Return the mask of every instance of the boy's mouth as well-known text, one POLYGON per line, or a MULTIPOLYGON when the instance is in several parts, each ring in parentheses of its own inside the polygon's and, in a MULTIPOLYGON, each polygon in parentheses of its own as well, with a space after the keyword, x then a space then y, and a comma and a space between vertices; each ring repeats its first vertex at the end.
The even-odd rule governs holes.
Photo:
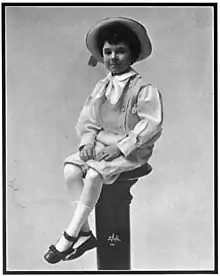
POLYGON ((112 67, 118 67, 119 65, 120 64, 112 63, 109 65, 112 67))

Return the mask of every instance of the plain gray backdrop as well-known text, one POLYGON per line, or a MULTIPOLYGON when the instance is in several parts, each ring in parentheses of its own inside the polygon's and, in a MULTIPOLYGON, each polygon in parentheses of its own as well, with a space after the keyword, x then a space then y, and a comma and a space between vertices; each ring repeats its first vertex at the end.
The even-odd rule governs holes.
MULTIPOLYGON (((89 55, 85 43, 85 37, 88 30, 100 19, 112 16, 125 16, 137 20, 148 28, 153 47, 151 58, 133 65, 146 81, 157 86, 162 91, 164 102, 164 133, 157 143, 150 163, 153 167, 153 173, 142 179, 132 188, 133 200, 131 206, 131 264, 133 270, 213 270, 213 87, 213 11, 211 7, 93 7, 6 7, 6 60, 7 156, 7 270, 96 270, 96 257, 95 250, 75 261, 50 265, 44 262, 43 255, 49 245, 57 240, 71 218, 73 208, 70 204, 63 178, 63 161, 66 156, 75 151, 78 141, 74 127, 84 101, 98 80, 104 77, 106 71, 100 63, 95 69, 87 66, 89 55)), ((94 218, 90 219, 94 230, 94 218)))

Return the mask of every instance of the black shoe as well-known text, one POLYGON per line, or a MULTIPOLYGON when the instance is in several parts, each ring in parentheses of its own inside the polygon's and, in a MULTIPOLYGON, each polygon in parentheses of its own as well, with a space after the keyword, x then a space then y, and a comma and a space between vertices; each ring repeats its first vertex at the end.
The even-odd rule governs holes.
POLYGON ((44 258, 48 263, 53 264, 60 262, 62 260, 68 255, 75 251, 76 251, 73 247, 78 238, 73 237, 69 236, 64 230, 63 236, 69 241, 73 242, 73 243, 69 248, 64 251, 61 252, 57 250, 55 246, 53 245, 50 246, 48 251, 45 253, 44 258))
POLYGON ((64 259, 64 261, 69 261, 77 258, 83 255, 85 252, 94 248, 97 247, 97 241, 92 232, 93 231, 86 232, 82 232, 82 230, 79 234, 78 238, 81 237, 86 237, 90 236, 86 241, 74 249, 76 250, 66 256, 64 259))

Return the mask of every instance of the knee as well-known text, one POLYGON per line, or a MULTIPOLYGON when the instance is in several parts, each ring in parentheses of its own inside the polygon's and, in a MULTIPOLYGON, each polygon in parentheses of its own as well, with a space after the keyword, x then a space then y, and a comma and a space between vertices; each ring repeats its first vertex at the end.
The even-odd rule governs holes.
POLYGON ((102 178, 100 174, 96 171, 93 169, 89 169, 86 175, 86 181, 87 179, 89 183, 93 183, 93 184, 102 182, 102 178))
POLYGON ((64 167, 64 177, 67 184, 69 184, 81 178, 82 178, 82 172, 80 168, 74 165, 70 164, 66 164, 64 167))

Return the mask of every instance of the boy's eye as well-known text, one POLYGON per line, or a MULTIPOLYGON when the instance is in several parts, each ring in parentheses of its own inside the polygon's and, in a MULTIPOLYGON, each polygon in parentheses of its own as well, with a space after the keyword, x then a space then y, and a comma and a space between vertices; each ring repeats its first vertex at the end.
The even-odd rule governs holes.
POLYGON ((127 52, 127 51, 124 47, 120 47, 122 48, 119 48, 113 51, 112 50, 107 48, 103 50, 103 53, 106 55, 110 55, 114 52, 116 55, 119 54, 126 54, 127 52))
POLYGON ((118 53, 122 54, 127 53, 127 49, 124 47, 119 47, 117 50, 118 53))
POLYGON ((124 49, 120 49, 116 52, 119 54, 124 54, 125 52, 125 50, 124 49))
POLYGON ((111 53, 111 51, 106 49, 105 51, 104 49, 104 54, 106 55, 110 55, 111 53))

